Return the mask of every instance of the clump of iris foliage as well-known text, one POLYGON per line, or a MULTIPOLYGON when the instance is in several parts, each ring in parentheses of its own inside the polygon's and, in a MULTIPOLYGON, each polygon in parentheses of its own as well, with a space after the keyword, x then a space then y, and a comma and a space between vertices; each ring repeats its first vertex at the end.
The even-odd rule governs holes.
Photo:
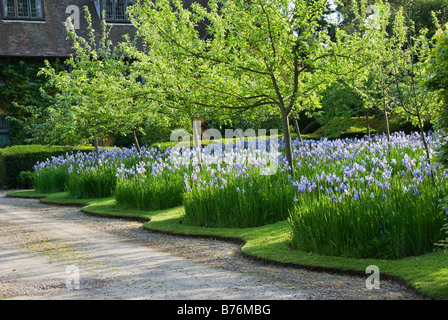
POLYGON ((182 196, 185 189, 185 185, 183 179, 184 172, 187 168, 176 165, 168 161, 159 154, 151 161, 141 161, 128 169, 123 165, 119 168, 117 173, 118 181, 115 193, 115 198, 118 204, 126 208, 142 210, 157 210, 171 208, 182 204, 182 196))
POLYGON ((124 165, 117 170, 119 179, 115 192, 117 203, 126 207, 147 210, 165 209, 176 206, 183 205, 185 209, 184 222, 188 224, 212 227, 251 227, 286 219, 293 204, 294 190, 287 175, 282 174, 270 175, 263 174, 262 170, 268 170, 267 154, 260 149, 252 152, 246 147, 233 144, 224 145, 219 143, 206 146, 202 149, 199 158, 195 149, 171 147, 164 153, 159 153, 150 161, 141 161, 132 167, 126 169, 124 165), (273 187, 279 191, 272 193, 273 187))
POLYGON ((33 175, 33 184, 36 191, 43 193, 61 192, 66 190, 66 184, 68 180, 69 176, 68 167, 63 164, 59 162, 59 158, 63 160, 61 156, 57 158, 49 159, 44 162, 37 164, 34 168, 35 171, 33 175))
MULTIPOLYGON (((295 157, 300 178, 292 182, 299 192, 289 219, 292 233, 292 244, 298 249, 315 253, 362 258, 397 258, 421 254, 432 250, 436 242, 441 239, 444 214, 439 202, 447 190, 447 173, 435 162, 428 162, 425 156, 423 146, 419 135, 394 134, 389 145, 385 136, 377 136, 372 139, 334 140, 308 141, 296 146, 295 157)), ((437 149, 439 142, 438 135, 433 135, 429 138, 432 153, 437 149)))
POLYGON ((205 152, 212 155, 203 157, 204 164, 200 170, 197 166, 190 175, 185 175, 185 182, 188 190, 184 195, 185 223, 209 227, 253 227, 288 219, 289 211, 293 206, 295 193, 287 165, 282 154, 277 151, 278 147, 270 149, 269 140, 266 145, 260 146, 255 145, 253 149, 236 146, 230 149, 224 148, 220 155, 205 152), (278 159, 278 163, 273 164, 273 159, 278 159), (216 161, 217 156, 222 161, 216 161))
POLYGON ((99 197, 114 195, 118 206, 141 210, 158 210, 184 205, 182 223, 207 227, 252 227, 288 220, 291 233, 291 245, 299 250, 321 254, 365 258, 397 258, 420 254, 433 250, 437 242, 442 239, 445 214, 439 202, 447 190, 447 173, 432 158, 442 141, 438 134, 428 134, 431 161, 427 161, 420 136, 415 134, 394 133, 389 143, 384 135, 376 135, 371 138, 355 139, 293 141, 293 175, 283 155, 284 144, 282 140, 272 149, 273 139, 260 146, 241 144, 209 144, 198 154, 196 149, 171 147, 164 151, 159 148, 142 149, 140 153, 134 148, 100 150, 100 154, 90 153, 79 153, 51 159, 35 166, 35 187, 40 192, 68 191, 72 197, 99 197))
POLYGON ((98 198, 111 196, 115 190, 117 180, 116 176, 117 168, 123 164, 130 166, 138 160, 138 154, 134 148, 130 149, 122 149, 114 148, 112 149, 101 149, 98 153, 92 152, 78 152, 74 154, 66 154, 65 156, 53 157, 43 162, 37 163, 34 168, 34 182, 35 190, 43 193, 68 191, 71 197, 76 198, 98 198))

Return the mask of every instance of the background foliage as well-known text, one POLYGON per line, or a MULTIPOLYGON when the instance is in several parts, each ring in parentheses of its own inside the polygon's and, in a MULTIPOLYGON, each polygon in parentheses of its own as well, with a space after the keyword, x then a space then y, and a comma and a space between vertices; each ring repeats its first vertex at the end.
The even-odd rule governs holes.
POLYGON ((34 167, 37 162, 41 162, 54 156, 64 155, 68 152, 85 151, 92 150, 92 147, 85 147, 81 146, 77 147, 61 146, 35 145, 26 145, 22 146, 14 146, 0 150, 0 188, 16 188, 22 185, 23 181, 19 180, 19 176, 21 172, 30 171, 34 171, 34 167))

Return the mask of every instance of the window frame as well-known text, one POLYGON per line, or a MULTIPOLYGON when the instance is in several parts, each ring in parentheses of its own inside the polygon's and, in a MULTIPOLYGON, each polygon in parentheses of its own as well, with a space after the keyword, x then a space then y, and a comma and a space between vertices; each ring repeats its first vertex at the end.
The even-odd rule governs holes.
POLYGON ((10 124, 8 120, 6 119, 6 115, 5 113, 1 113, 0 116, 0 126, 1 124, 0 129, 0 146, 1 144, 8 145, 10 142, 10 124), (2 126, 5 125, 5 128, 2 126), (5 139, 2 138, 5 137, 5 139))
POLYGON ((27 0, 29 7, 28 16, 26 17, 19 17, 18 14, 18 4, 17 0, 13 0, 15 9, 14 16, 6 16, 5 8, 6 2, 8 0, 1 0, 1 9, 0 11, 2 20, 12 20, 33 21, 43 21, 45 20, 44 7, 44 0, 27 0), (40 1, 41 15, 40 17, 31 17, 31 1, 40 1))
POLYGON ((9 122, 6 118, 6 113, 0 113, 0 135, 1 133, 5 134, 10 132, 9 122))
MULTIPOLYGON (((120 23, 131 24, 131 22, 128 15, 125 12, 125 19, 117 19, 116 16, 116 9, 117 1, 119 0, 110 0, 113 1, 113 8, 112 6, 113 12, 113 18, 107 18, 106 9, 106 1, 108 0, 101 0, 101 4, 102 12, 103 12, 105 16, 103 17, 107 24, 108 23, 120 23)), ((123 0, 127 2, 125 3, 126 9, 127 12, 127 8, 135 4, 135 0, 123 0)))

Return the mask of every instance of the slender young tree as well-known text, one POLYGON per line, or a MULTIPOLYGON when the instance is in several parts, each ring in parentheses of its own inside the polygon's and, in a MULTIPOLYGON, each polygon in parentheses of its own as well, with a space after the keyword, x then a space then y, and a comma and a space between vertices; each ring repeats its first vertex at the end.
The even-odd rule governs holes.
POLYGON ((109 93, 119 72, 123 72, 123 63, 118 60, 110 59, 112 55, 111 44, 107 40, 108 30, 103 22, 102 36, 99 44, 95 38, 95 31, 92 27, 90 12, 85 8, 86 17, 88 24, 88 38, 84 39, 76 34, 74 29, 67 25, 67 32, 73 43, 74 55, 65 61, 67 68, 61 71, 56 71, 47 61, 45 68, 41 69, 40 74, 45 75, 49 81, 57 90, 53 100, 53 104, 49 109, 49 120, 54 124, 49 133, 50 140, 54 137, 62 137, 68 144, 88 140, 94 141, 95 148, 98 149, 98 140, 103 139, 114 130, 113 126, 115 118, 110 107, 107 102, 107 91, 109 93))
MULTIPOLYGON (((77 143, 88 140, 93 141, 96 150, 98 151, 98 140, 102 140, 115 133, 129 134, 133 136, 135 145, 140 153, 140 144, 137 138, 137 132, 142 131, 143 126, 148 123, 161 123, 172 115, 171 110, 160 110, 160 105, 150 98, 151 84, 143 81, 137 69, 126 54, 121 43, 113 44, 109 38, 110 28, 102 20, 102 30, 98 41, 97 33, 93 28, 89 9, 84 7, 89 37, 84 38, 76 33, 74 28, 67 27, 68 35, 73 42, 73 48, 76 53, 66 61, 67 69, 58 72, 47 62, 45 67, 39 72, 48 78, 50 84, 56 88, 57 92, 53 99, 53 105, 48 109, 49 120, 53 125, 48 135, 50 142, 55 138, 62 139, 67 143, 77 143)), ((134 43, 128 38, 121 42, 134 43)))
POLYGON ((436 93, 440 103, 435 113, 436 117, 436 127, 441 130, 445 142, 440 149, 439 160, 445 167, 448 167, 448 107, 448 61, 447 57, 448 47, 448 23, 437 31, 433 39, 435 43, 433 48, 431 50, 430 58, 428 62, 427 75, 425 82, 428 89, 436 93))
MULTIPOLYGON (((364 102, 365 108, 367 114, 369 109, 376 108, 382 111, 384 115, 387 139, 390 143, 390 129, 389 122, 390 104, 391 100, 390 91, 393 86, 390 75, 393 65, 393 60, 394 40, 398 35, 394 33, 389 34, 391 8, 389 4, 381 0, 376 1, 373 5, 368 6, 366 0, 360 1, 352 1, 352 11, 357 29, 364 37, 368 37, 368 50, 363 50, 363 58, 366 62, 368 66, 352 77, 343 80, 343 84, 349 88, 359 96, 364 102)), ((368 114, 366 117, 366 124, 368 124, 368 114)))
POLYGON ((405 19, 401 10, 398 14, 403 21, 408 21, 409 25, 405 26, 403 22, 402 26, 404 35, 401 42, 396 44, 398 50, 394 50, 393 61, 393 70, 392 77, 394 80, 394 87, 397 104, 407 115, 411 117, 419 129, 422 140, 425 150, 428 163, 431 163, 429 148, 424 130, 424 118, 433 113, 437 105, 436 94, 425 87, 425 82, 428 72, 427 73, 428 62, 430 58, 430 49, 433 45, 427 35, 427 29, 421 29, 418 35, 416 36, 412 20, 405 19))
MULTIPOLYGON (((425 82, 427 89, 436 93, 438 99, 441 103, 439 108, 435 112, 437 120, 436 125, 441 132, 443 144, 441 146, 439 151, 438 160, 443 164, 445 168, 448 168, 448 110, 447 106, 448 102, 448 61, 447 57, 448 47, 448 23, 446 25, 438 29, 433 39, 434 43, 431 53, 427 71, 428 76, 425 82)), ((448 249, 448 235, 446 238, 440 241, 440 245, 447 249, 448 249)), ((448 197, 445 197, 443 209, 448 213, 448 197)), ((447 235, 448 233, 448 215, 447 215, 444 227, 447 235)))

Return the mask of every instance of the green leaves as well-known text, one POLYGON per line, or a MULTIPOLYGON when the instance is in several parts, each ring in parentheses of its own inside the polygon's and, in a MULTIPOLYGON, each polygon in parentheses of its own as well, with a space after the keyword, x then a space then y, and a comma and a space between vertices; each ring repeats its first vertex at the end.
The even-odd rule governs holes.
MULTIPOLYGON (((139 31, 148 47, 146 54, 150 61, 146 60, 145 64, 156 68, 165 81, 162 85, 174 89, 173 93, 182 100, 190 104, 214 109, 225 114, 229 110, 246 110, 251 108, 287 105, 294 105, 299 93, 299 84, 304 94, 314 86, 317 87, 315 79, 319 76, 315 69, 312 75, 308 67, 313 57, 322 52, 321 41, 327 39, 324 34, 316 34, 316 26, 326 1, 312 1, 268 1, 242 2, 228 1, 210 1, 207 8, 197 4, 192 5, 189 11, 176 1, 159 1, 154 4, 145 2, 133 8, 139 31), (198 31, 205 23, 205 34, 198 31)), ((142 55, 135 52, 138 59, 145 59, 142 55)), ((324 61, 318 61, 322 66, 324 61)))
POLYGON ((205 8, 197 3, 188 8, 184 7, 180 1, 161 0, 154 3, 147 0, 141 2, 132 8, 133 23, 138 26, 138 34, 142 39, 144 50, 129 49, 140 68, 144 77, 157 84, 151 94, 157 98, 158 102, 176 106, 181 113, 195 117, 213 114, 214 120, 224 122, 234 114, 257 110, 261 113, 275 112, 283 117, 282 125, 287 143, 286 154, 291 159, 288 116, 293 112, 313 109, 319 106, 318 92, 337 79, 353 72, 358 67, 347 61, 355 58, 363 43, 355 36, 346 34, 338 38, 338 42, 333 42, 325 30, 319 27, 327 4, 325 0, 240 1, 210 0, 205 8))
MULTIPOLYGON (((445 105, 448 101, 448 45, 448 25, 445 25, 442 29, 438 30, 434 38, 435 42, 435 45, 432 50, 431 55, 431 59, 429 60, 428 77, 425 83, 428 89, 436 92, 438 98, 442 103, 440 108, 436 110, 437 112, 437 127, 446 135, 448 131, 448 110, 445 105)), ((446 143, 441 147, 439 159, 445 166, 448 166, 448 143, 446 143)))
MULTIPOLYGON (((84 38, 76 34, 75 30, 68 29, 68 35, 73 41, 74 55, 66 61, 67 69, 57 72, 48 62, 41 72, 58 91, 53 99, 53 105, 47 109, 52 127, 47 138, 53 143, 57 138, 64 143, 77 143, 98 138, 103 140, 113 133, 119 133, 128 134, 135 131, 139 131, 146 122, 151 112, 155 112, 154 104, 148 97, 151 93, 151 81, 147 87, 137 79, 142 79, 140 65, 133 66, 126 57, 135 51, 130 48, 136 43, 128 37, 119 45, 113 46, 109 39, 110 27, 103 21, 100 36, 96 38, 97 33, 92 26, 90 14, 86 7, 85 12, 88 23, 89 38, 84 38)), ((145 77, 148 83, 154 77, 145 77)))

